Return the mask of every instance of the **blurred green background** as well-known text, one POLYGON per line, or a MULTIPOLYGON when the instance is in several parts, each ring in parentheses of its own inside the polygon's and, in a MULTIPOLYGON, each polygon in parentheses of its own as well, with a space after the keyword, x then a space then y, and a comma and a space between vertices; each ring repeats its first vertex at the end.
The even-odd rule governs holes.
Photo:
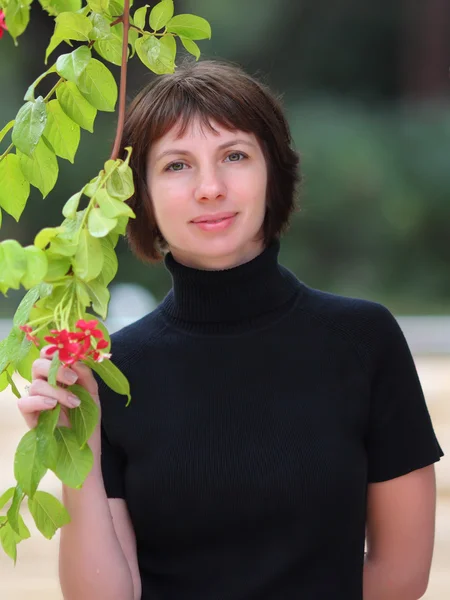
MULTIPOLYGON (((235 61, 270 85, 283 99, 297 148, 301 155, 304 180, 300 201, 300 208, 282 245, 281 261, 308 285, 337 293, 373 299, 384 303, 396 314, 450 314, 450 83, 450 2, 446 0, 379 0, 375 2, 343 0, 175 0, 176 13, 192 12, 208 19, 212 26, 213 40, 199 42, 204 58, 223 58, 235 61)), ((56 187, 44 201, 35 187, 19 224, 5 214, 0 239, 15 238, 27 246, 42 227, 60 224, 63 202, 96 174, 112 150, 116 115, 98 113, 93 136, 84 130, 74 166, 60 158, 60 175, 56 187)), ((53 20, 34 2, 29 27, 16 48, 7 33, 0 42, 0 128, 16 115, 28 85, 44 70, 43 57, 53 29, 53 20)), ((163 266, 146 266, 134 257, 123 240, 118 244, 119 270, 115 281, 140 283, 160 300, 169 289, 170 279, 163 266)), ((130 64, 128 99, 153 76, 135 57, 130 64)), ((11 291, 0 301, 0 317, 10 318, 25 290, 11 291)), ((44 95, 54 83, 49 76, 38 89, 44 95)), ((50 64, 69 47, 62 45, 52 54, 50 64)), ((7 135, 0 148, 3 152, 10 139, 7 135)), ((120 68, 107 64, 117 77, 120 68)), ((137 0, 135 8, 146 3, 137 0)))

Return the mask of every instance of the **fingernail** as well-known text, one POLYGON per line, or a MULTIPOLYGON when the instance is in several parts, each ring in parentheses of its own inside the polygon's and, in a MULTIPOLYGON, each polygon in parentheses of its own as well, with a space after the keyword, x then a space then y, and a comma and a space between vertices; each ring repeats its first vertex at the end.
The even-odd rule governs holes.
POLYGON ((64 378, 68 384, 72 384, 75 383, 78 378, 78 376, 75 372, 71 371, 66 371, 64 374, 64 378))
POLYGON ((70 405, 75 408, 76 407, 80 406, 81 402, 76 396, 72 395, 71 394, 68 398, 69 402, 70 405))
POLYGON ((50 398, 45 398, 44 401, 45 404, 51 406, 55 406, 58 400, 50 398))

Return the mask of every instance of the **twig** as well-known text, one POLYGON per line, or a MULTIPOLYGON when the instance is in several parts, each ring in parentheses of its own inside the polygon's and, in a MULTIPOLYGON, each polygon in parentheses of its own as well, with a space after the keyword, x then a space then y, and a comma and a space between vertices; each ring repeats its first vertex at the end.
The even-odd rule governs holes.
POLYGON ((120 150, 124 126, 125 114, 126 95, 127 73, 128 49, 130 0, 125 0, 124 3, 123 26, 123 35, 122 56, 120 82, 118 120, 115 140, 110 160, 117 160, 120 150))

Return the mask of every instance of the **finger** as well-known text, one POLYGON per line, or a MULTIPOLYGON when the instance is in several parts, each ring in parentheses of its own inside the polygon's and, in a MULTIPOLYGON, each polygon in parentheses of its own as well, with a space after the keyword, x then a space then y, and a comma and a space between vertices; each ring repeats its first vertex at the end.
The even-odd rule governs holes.
MULTIPOLYGON (((33 362, 32 367, 32 379, 47 379, 48 377, 51 361, 46 358, 38 358, 33 362)), ((62 383, 69 385, 73 385, 78 379, 78 376, 70 367, 60 366, 57 372, 56 378, 57 382, 62 383)))
POLYGON ((61 404, 70 408, 77 408, 80 404, 80 400, 70 390, 62 388, 58 386, 54 387, 45 380, 43 379, 35 379, 32 383, 29 389, 29 395, 34 396, 38 395, 47 397, 51 399, 53 398, 61 404))
POLYGON ((24 415, 30 415, 33 413, 40 412, 44 410, 50 410, 55 407, 57 403, 56 399, 44 396, 36 395, 34 396, 24 396, 18 399, 17 403, 20 411, 24 415))
POLYGON ((71 365, 71 369, 78 375, 77 384, 83 386, 94 398, 94 396, 98 397, 98 387, 97 382, 93 375, 91 368, 79 361, 71 365))

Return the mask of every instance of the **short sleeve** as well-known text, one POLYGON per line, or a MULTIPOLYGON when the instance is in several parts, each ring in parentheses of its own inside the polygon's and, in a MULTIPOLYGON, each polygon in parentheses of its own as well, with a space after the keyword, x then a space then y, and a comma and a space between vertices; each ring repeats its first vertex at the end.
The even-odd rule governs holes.
POLYGON ((122 452, 110 442, 103 424, 101 426, 101 465, 104 484, 106 493, 108 498, 125 498, 124 471, 125 473, 125 459, 122 452))
POLYGON ((368 461, 368 482, 373 483, 392 479, 439 461, 444 454, 437 440, 412 355, 402 331, 393 315, 386 308, 382 307, 375 326, 378 343, 371 385, 370 411, 366 442, 368 461))

